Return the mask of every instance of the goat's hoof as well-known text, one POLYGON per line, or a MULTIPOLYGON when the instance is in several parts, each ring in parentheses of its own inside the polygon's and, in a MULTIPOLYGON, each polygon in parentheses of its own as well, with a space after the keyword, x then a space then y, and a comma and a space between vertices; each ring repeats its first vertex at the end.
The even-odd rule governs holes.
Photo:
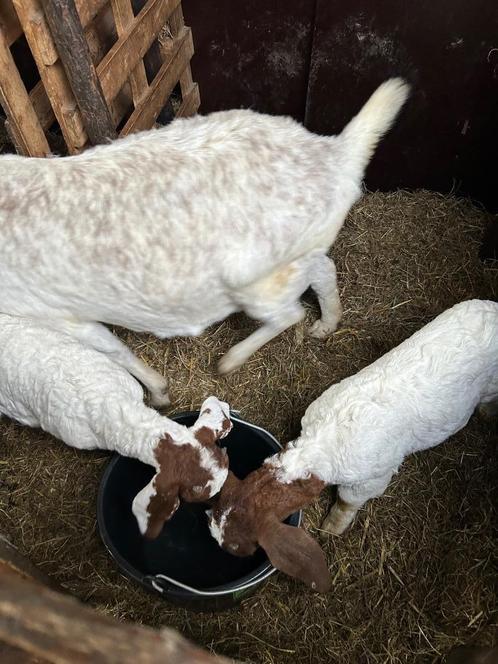
POLYGON ((347 529, 351 522, 345 522, 334 515, 332 518, 329 514, 322 523, 320 529, 320 537, 323 539, 327 539, 330 535, 335 536, 339 536, 343 534, 347 529))
POLYGON ((170 405, 171 402, 168 391, 168 386, 166 385, 161 389, 150 392, 150 401, 151 405, 157 408, 164 408, 170 405))
POLYGON ((217 368, 219 374, 226 375, 231 373, 239 368, 243 363, 238 356, 230 351, 222 357, 218 363, 217 368))
POLYGON ((321 339, 326 338, 336 331, 338 323, 326 323, 319 318, 311 327, 308 331, 308 335, 314 338, 321 339))

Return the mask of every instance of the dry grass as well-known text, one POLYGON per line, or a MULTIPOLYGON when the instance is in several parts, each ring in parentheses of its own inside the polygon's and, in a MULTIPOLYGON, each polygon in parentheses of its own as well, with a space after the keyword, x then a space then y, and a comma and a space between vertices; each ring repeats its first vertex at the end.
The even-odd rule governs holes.
MULTIPOLYGON (((373 501, 361 513, 351 530, 341 538, 325 540, 325 547, 334 581, 333 589, 328 596, 313 595, 301 585, 278 575, 239 609, 221 614, 194 614, 169 606, 124 579, 104 550, 96 531, 95 504, 98 483, 108 457, 103 453, 79 453, 40 433, 3 420, 0 429, 3 438, 0 462, 0 527, 30 558, 77 595, 104 612, 156 626, 167 624, 218 653, 267 664, 294 662, 386 663, 439 661, 442 654, 461 641, 493 642, 498 624, 496 574, 496 493, 498 484, 496 439, 489 427, 474 417, 466 429, 445 445, 409 459, 383 498, 373 501)), ((246 417, 266 427, 284 441, 297 432, 301 415, 309 402, 332 383, 360 369, 423 325, 427 320, 458 301, 474 296, 498 299, 497 272, 478 263, 477 252, 486 215, 469 203, 427 192, 367 195, 351 214, 332 252, 337 264, 345 312, 342 328, 327 342, 316 341, 304 336, 304 324, 287 332, 256 354, 240 372, 225 379, 215 376, 214 363, 236 341, 246 336, 255 325, 242 316, 233 317, 196 339, 176 339, 166 342, 125 332, 120 333, 139 354, 170 376, 175 410, 195 407, 211 392, 225 398, 246 417)), ((307 527, 316 530, 332 498, 326 491, 319 504, 306 511, 307 527)), ((313 298, 308 298, 307 326, 317 316, 313 298)))

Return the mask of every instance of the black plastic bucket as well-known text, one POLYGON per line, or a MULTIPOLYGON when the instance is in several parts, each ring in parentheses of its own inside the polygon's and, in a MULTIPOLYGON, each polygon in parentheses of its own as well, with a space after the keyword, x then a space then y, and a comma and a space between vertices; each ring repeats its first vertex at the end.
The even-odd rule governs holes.
MULTIPOLYGON (((182 504, 156 540, 150 542, 141 536, 132 509, 132 502, 137 493, 151 480, 154 471, 152 467, 116 454, 106 468, 99 490, 97 515, 100 533, 106 547, 124 573, 150 591, 159 593, 170 602, 193 610, 214 611, 232 607, 254 592, 275 570, 260 547, 253 556, 242 558, 233 556, 221 549, 210 534, 205 513, 207 506, 202 504, 182 504)), ((281 446, 270 433, 231 414, 234 429, 221 443, 228 451, 231 470, 241 479, 261 465, 265 458, 280 450, 281 446)), ((176 415, 171 418, 189 427, 198 417, 199 412, 189 412, 176 415)), ((294 526, 300 526, 301 512, 295 512, 285 522, 294 526)))

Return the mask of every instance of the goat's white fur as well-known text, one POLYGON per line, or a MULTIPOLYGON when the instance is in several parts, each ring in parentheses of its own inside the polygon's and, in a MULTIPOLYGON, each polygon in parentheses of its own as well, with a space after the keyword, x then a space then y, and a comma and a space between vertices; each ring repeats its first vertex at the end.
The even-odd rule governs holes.
POLYGON ((339 534, 350 524, 359 508, 369 499, 382 494, 405 457, 415 452, 436 446, 464 427, 478 405, 492 404, 498 400, 498 304, 490 301, 471 300, 457 305, 443 313, 404 342, 358 373, 329 388, 308 407, 302 420, 302 433, 284 452, 268 461, 273 466, 280 481, 287 483, 313 474, 329 484, 339 486, 338 494, 341 499, 332 509, 324 525, 324 530, 339 534))
MULTIPOLYGON (((209 413, 201 414, 194 427, 190 429, 160 414, 144 404, 142 387, 128 372, 105 355, 82 344, 70 336, 26 318, 0 314, 0 412, 28 426, 39 427, 73 447, 81 449, 107 449, 137 459, 160 470, 155 454, 157 444, 168 434, 175 445, 191 445, 200 451, 200 466, 211 474, 207 485, 211 497, 222 487, 227 475, 227 469, 219 466, 211 450, 199 444, 194 432, 202 426, 220 428, 223 421, 229 417, 229 405, 211 396, 203 402, 201 410, 209 409, 209 413)), ((142 500, 143 514, 137 509, 136 516, 142 531, 147 503, 142 500)), ((148 490, 148 499, 152 498, 152 490, 148 490)))
POLYGON ((68 158, 34 159, 8 155, 0 157, 0 312, 39 318, 108 354, 150 388, 156 405, 167 400, 165 379, 145 365, 97 321, 153 333, 160 338, 199 334, 208 326, 241 309, 264 325, 229 351, 219 366, 225 373, 238 367, 258 348, 304 316, 298 297, 311 285, 317 292, 323 316, 310 333, 322 337, 336 329, 341 313, 334 263, 325 255, 337 235, 352 204, 360 197, 363 172, 380 137, 388 130, 408 94, 408 86, 400 79, 385 81, 340 135, 332 137, 315 136, 290 118, 263 115, 244 109, 176 120, 166 128, 140 133, 68 158))

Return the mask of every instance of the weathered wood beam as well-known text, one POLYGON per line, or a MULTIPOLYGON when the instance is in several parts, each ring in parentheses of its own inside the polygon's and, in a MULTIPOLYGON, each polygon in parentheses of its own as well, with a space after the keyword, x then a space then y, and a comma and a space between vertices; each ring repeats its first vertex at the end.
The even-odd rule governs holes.
POLYGON ((74 598, 57 593, 11 574, 1 575, 0 582, 0 640, 54 664, 174 664, 228 664, 227 660, 214 656, 191 644, 176 632, 167 628, 157 631, 132 623, 124 623, 100 614, 81 604, 74 598))
POLYGON ((39 71, 43 85, 51 102, 53 110, 62 131, 69 153, 79 153, 88 141, 88 137, 82 122, 81 114, 71 89, 62 65, 58 58, 58 54, 52 38, 40 0, 13 0, 15 9, 39 71))
POLYGON ((28 93, 13 59, 8 43, 2 30, 0 30, 0 102, 7 116, 7 122, 6 126, 18 152, 27 156, 40 157, 47 156, 51 152, 42 127, 32 104, 28 93))
POLYGON ((84 34, 82 25, 75 4, 74 0, 42 0, 44 10, 57 50, 78 105, 82 112, 83 122, 91 142, 95 144, 105 143, 112 139, 116 136, 111 115, 102 91, 84 34))

